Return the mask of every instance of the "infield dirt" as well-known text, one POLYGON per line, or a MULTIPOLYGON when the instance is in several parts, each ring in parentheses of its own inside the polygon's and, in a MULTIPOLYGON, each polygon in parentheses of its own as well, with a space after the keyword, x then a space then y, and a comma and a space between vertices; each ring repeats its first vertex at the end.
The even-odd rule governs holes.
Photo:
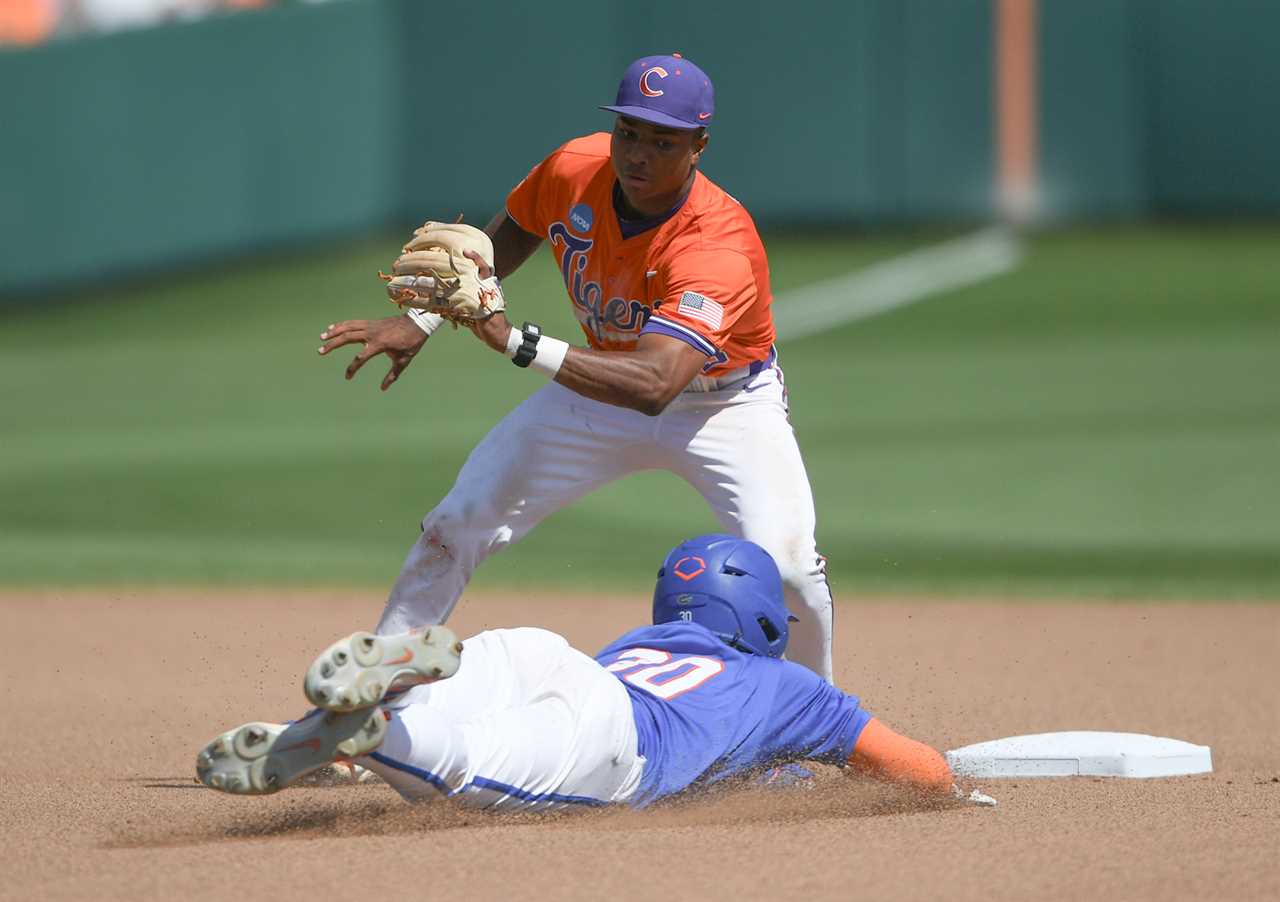
MULTIPOLYGON (((1212 775, 1150 781, 1093 779, 989 781, 982 787, 1001 802, 996 809, 927 805, 903 793, 822 768, 813 789, 767 790, 743 785, 653 809, 512 817, 462 811, 447 804, 408 807, 384 785, 302 788, 263 798, 227 798, 193 783, 194 752, 216 732, 251 719, 286 719, 304 709, 300 675, 314 653, 337 636, 374 623, 383 597, 375 592, 38 592, 0 594, 4 630, 0 811, 5 847, 0 863, 0 899, 289 899, 293 898, 590 899, 666 896, 712 899, 1028 899, 1280 899, 1280 605, 893 601, 841 602, 836 621, 837 681, 891 725, 944 749, 1013 734, 1073 729, 1132 731, 1175 737, 1213 746, 1212 775)), ((463 636, 491 627, 537 624, 560 632, 588 652, 648 617, 647 600, 490 596, 465 599, 451 625, 463 636)))

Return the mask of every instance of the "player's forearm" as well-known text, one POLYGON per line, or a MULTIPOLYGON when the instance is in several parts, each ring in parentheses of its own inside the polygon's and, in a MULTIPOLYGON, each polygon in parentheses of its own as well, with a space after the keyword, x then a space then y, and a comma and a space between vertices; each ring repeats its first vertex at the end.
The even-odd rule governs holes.
POLYGON ((585 348, 571 347, 554 381, 579 394, 597 401, 627 408, 652 416, 661 413, 682 388, 667 384, 666 374, 652 360, 633 353, 597 351, 585 348))
POLYGON ((849 758, 849 764, 853 769, 882 779, 914 786, 927 791, 949 792, 954 782, 952 771, 941 753, 926 744, 900 735, 873 717, 864 727, 849 758))
POLYGON ((517 363, 543 373, 571 390, 587 398, 657 416, 688 385, 701 366, 702 356, 684 343, 662 337, 642 339, 635 351, 600 351, 576 347, 549 336, 540 336, 536 342, 520 350, 525 341, 521 331, 513 326, 502 312, 474 324, 472 329, 490 348, 503 353, 517 363))

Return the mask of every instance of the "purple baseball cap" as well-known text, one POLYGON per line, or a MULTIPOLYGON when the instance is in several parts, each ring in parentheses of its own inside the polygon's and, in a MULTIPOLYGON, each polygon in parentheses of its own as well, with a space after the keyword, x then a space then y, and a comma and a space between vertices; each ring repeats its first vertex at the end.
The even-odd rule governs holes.
POLYGON ((710 80, 704 72, 690 61, 676 54, 647 56, 632 63, 625 72, 619 86, 615 105, 599 108, 652 124, 679 129, 694 129, 708 125, 714 114, 714 91, 710 80))

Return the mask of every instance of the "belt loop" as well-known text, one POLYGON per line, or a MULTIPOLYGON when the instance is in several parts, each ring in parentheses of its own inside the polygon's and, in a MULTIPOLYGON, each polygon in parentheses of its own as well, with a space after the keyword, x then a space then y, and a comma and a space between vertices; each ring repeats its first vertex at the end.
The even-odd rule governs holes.
POLYGON ((716 377, 699 375, 693 378, 685 390, 689 392, 704 392, 715 391, 735 382, 755 376, 774 366, 777 360, 776 346, 772 346, 767 357, 763 360, 754 362, 716 377))

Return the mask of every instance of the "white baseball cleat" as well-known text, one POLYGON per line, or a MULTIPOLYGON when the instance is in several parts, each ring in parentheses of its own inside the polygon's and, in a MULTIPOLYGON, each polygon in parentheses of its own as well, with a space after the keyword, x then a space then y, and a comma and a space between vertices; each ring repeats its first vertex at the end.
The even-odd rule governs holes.
POLYGON ((309 701, 319 708, 331 711, 352 711, 370 707, 382 701, 388 691, 447 678, 457 671, 463 646, 449 628, 432 626, 397 635, 379 636, 364 632, 357 632, 335 643, 319 656, 308 669, 304 681, 304 691, 309 701))
POLYGON ((308 773, 337 761, 369 753, 380 745, 387 732, 387 720, 380 708, 347 713, 316 711, 291 724, 249 723, 224 733, 201 750, 196 759, 197 778, 205 785, 227 793, 247 795, 270 794, 284 788, 308 773))

